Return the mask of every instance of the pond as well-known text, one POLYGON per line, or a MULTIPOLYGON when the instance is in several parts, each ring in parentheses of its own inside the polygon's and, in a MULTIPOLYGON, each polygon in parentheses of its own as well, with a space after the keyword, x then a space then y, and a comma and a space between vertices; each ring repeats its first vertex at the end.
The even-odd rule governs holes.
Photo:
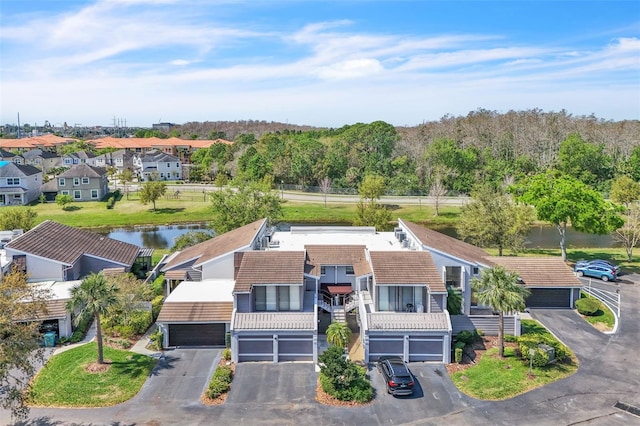
MULTIPOLYGON (((142 247, 157 249, 169 249, 173 244, 175 238, 193 230, 208 230, 207 223, 192 223, 188 224, 151 226, 139 226, 106 230, 98 231, 116 240, 127 242, 142 247)), ((611 235, 596 235, 580 233, 570 228, 567 231, 567 248, 600 247, 607 248, 621 246, 611 235)), ((555 227, 546 225, 532 227, 527 239, 529 248, 559 248, 559 235, 555 227)), ((451 226, 434 228, 438 231, 453 237, 458 237, 455 228, 451 226)), ((278 230, 285 231, 289 229, 291 225, 299 226, 312 225, 304 223, 294 224, 282 223, 278 225, 278 230)), ((335 223, 333 224, 312 224, 316 226, 328 225, 341 226, 348 226, 348 223, 335 223)))

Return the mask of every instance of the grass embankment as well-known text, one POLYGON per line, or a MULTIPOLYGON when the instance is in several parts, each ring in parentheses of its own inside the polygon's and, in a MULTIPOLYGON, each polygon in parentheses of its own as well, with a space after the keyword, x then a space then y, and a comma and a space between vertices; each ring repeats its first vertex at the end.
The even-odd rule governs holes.
POLYGON ((127 351, 113 349, 109 347, 104 347, 104 358, 111 361, 109 369, 101 373, 92 373, 87 371, 86 367, 97 360, 97 344, 92 342, 69 350, 56 355, 51 358, 33 381, 30 393, 30 404, 37 406, 70 407, 100 407, 114 405, 128 400, 137 394, 148 377, 156 362, 155 358, 127 351))
MULTIPOLYGON (((505 347, 505 358, 498 357, 498 348, 489 349, 481 358, 478 364, 467 369, 453 374, 451 378, 454 384, 464 393, 475 398, 486 400, 504 400, 537 388, 566 377, 574 373, 578 367, 575 355, 569 350, 569 360, 562 363, 550 364, 541 368, 533 367, 531 376, 529 373, 529 361, 518 356, 515 349, 511 347, 505 347)), ((522 320, 523 334, 542 334, 554 338, 539 322, 531 320, 522 320)))
MULTIPOLYGON (((157 200, 155 212, 150 204, 142 205, 136 192, 131 192, 128 199, 124 195, 116 202, 113 209, 107 209, 105 201, 72 203, 69 210, 63 210, 56 203, 36 204, 31 206, 38 214, 36 221, 53 220, 70 226, 95 228, 104 227, 117 227, 137 225, 158 225, 209 221, 212 215, 210 198, 201 191, 190 191, 181 189, 179 197, 174 196, 173 186, 166 196, 157 200)), ((338 204, 328 203, 326 208, 319 198, 318 202, 311 203, 295 201, 286 201, 283 205, 283 213, 282 222, 299 223, 332 223, 351 224, 356 216, 356 203, 338 204)), ((430 205, 385 205, 391 210, 394 220, 398 217, 428 226, 455 226, 460 213, 460 207, 444 206, 439 209, 439 215, 434 217, 434 207, 430 205)), ((621 265, 624 273, 640 272, 640 261, 628 262, 623 248, 570 248, 568 250, 569 262, 584 259, 605 259, 621 265)), ((547 256, 560 256, 560 248, 555 249, 529 249, 521 254, 547 256)), ((497 250, 489 249, 490 254, 497 255, 497 250)), ((506 250, 505 255, 511 254, 506 250)))
POLYGON ((581 295, 582 298, 590 298, 598 300, 600 305, 600 309, 593 315, 588 316, 582 315, 585 321, 591 324, 596 328, 601 331, 608 331, 612 330, 615 324, 615 319, 613 314, 611 310, 603 303, 597 299, 591 296, 586 293, 582 292, 581 295))

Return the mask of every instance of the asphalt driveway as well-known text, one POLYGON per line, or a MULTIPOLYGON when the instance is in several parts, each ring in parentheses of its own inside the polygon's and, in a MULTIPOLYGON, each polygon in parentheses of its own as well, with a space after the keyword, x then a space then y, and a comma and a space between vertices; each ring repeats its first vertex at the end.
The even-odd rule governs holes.
MULTIPOLYGON (((640 424, 640 419, 615 407, 618 401, 640 408, 640 283, 620 284, 622 318, 618 332, 611 336, 600 333, 587 324, 574 311, 558 309, 536 309, 531 313, 578 354, 580 366, 577 373, 565 379, 508 400, 495 402, 476 400, 460 394, 451 383, 443 365, 412 363, 410 367, 418 382, 416 396, 396 398, 386 393, 379 373, 373 368, 368 373, 378 392, 374 402, 358 408, 324 406, 314 400, 317 375, 310 363, 246 363, 237 366, 235 379, 225 404, 218 406, 203 406, 198 400, 219 357, 219 350, 202 348, 168 351, 138 395, 129 402, 110 408, 70 410, 66 409, 34 408, 26 425, 70 424, 85 425, 166 425, 257 424, 297 425, 318 424, 374 425, 378 424, 453 425, 619 425, 640 424)), ((1 424, 9 422, 6 412, 0 411, 1 424)))

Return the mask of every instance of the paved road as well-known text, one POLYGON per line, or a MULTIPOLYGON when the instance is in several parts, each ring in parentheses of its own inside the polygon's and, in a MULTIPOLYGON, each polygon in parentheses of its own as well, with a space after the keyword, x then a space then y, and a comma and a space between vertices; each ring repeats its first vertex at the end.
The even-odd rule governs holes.
POLYGON ((136 424, 159 425, 261 424, 296 425, 314 424, 327 425, 373 425, 377 424, 454 425, 621 425, 640 424, 640 417, 635 417, 614 407, 617 401, 640 407, 640 302, 640 283, 620 285, 623 321, 617 335, 605 335, 596 331, 571 310, 553 309, 536 309, 531 313, 577 353, 580 364, 578 372, 570 377, 506 401, 496 402, 479 401, 460 394, 452 385, 442 365, 412 364, 411 368, 419 381, 418 393, 412 398, 395 398, 386 394, 379 374, 374 369, 370 373, 373 384, 380 392, 371 404, 357 408, 327 407, 315 402, 315 374, 311 365, 302 363, 272 364, 254 363, 240 364, 227 401, 224 405, 209 407, 201 405, 198 400, 218 356, 214 349, 171 350, 133 400, 115 407, 77 410, 57 409, 33 409, 28 425, 74 424, 91 425, 131 425, 136 424))

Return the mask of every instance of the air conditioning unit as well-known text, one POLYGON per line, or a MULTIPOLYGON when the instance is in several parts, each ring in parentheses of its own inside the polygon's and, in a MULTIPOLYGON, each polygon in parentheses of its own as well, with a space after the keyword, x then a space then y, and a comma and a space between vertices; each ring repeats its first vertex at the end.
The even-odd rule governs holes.
POLYGON ((398 232, 398 237, 397 237, 400 242, 402 242, 406 240, 406 233, 404 232, 400 232, 399 234, 398 232))
POLYGON ((402 240, 402 247, 405 248, 409 247, 409 241, 405 239, 406 240, 402 240))

